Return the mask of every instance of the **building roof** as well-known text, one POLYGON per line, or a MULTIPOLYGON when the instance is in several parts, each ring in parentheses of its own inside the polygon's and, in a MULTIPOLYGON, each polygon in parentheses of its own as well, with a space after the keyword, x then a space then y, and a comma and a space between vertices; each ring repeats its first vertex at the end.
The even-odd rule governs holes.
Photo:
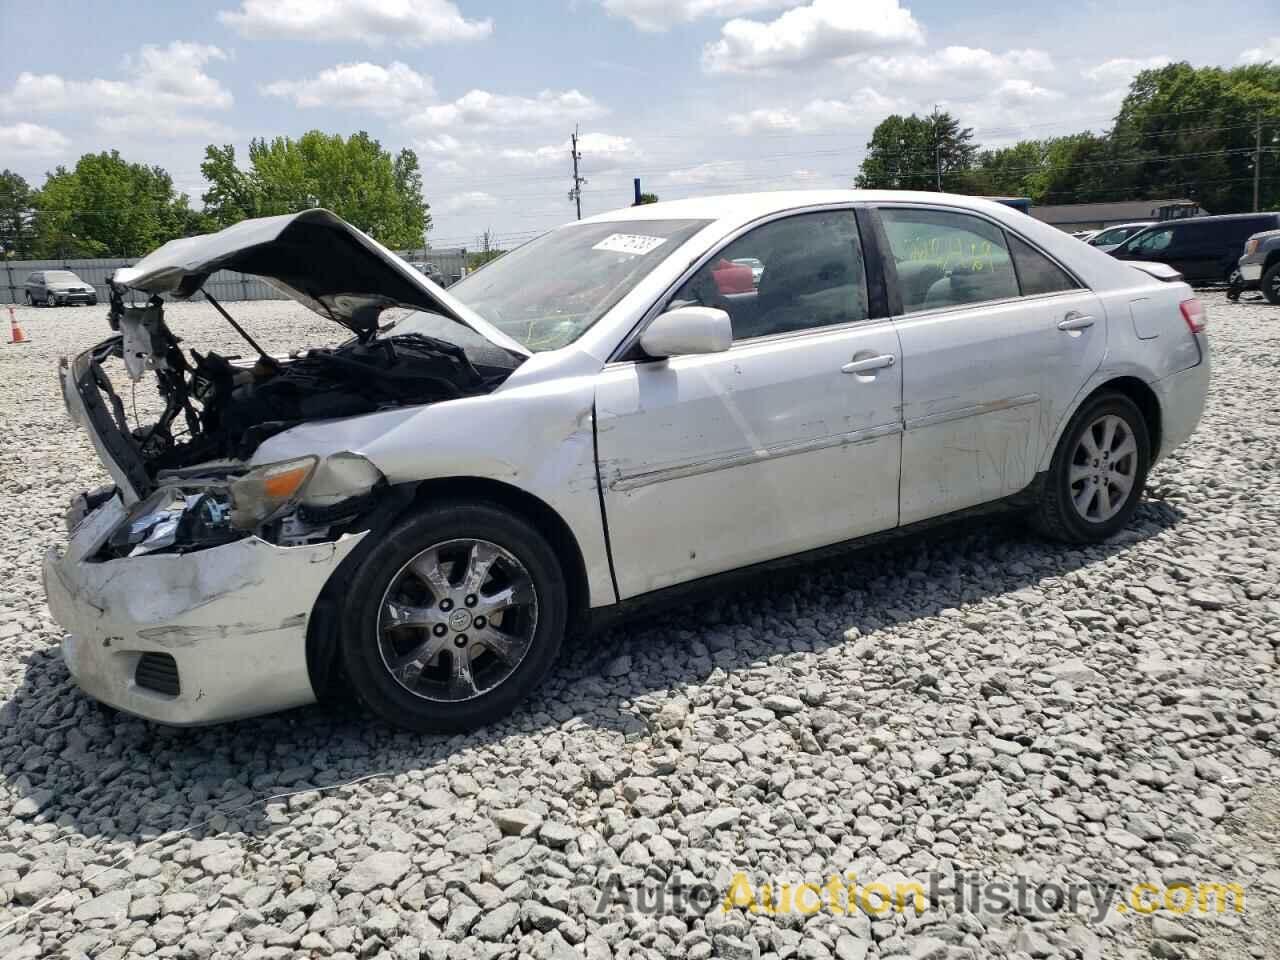
POLYGON ((1064 224, 1112 221, 1130 221, 1156 218, 1159 207, 1171 204, 1192 202, 1182 198, 1173 198, 1099 203, 1071 204, 1032 206, 1031 215, 1035 218, 1051 224, 1064 224))

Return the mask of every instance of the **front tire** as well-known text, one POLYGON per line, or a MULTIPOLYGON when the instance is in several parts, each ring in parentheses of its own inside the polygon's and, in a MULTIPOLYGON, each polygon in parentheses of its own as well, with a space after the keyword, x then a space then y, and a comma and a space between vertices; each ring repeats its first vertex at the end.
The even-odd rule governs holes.
POLYGON ((1146 421, 1136 404, 1124 394, 1104 391, 1087 401, 1070 421, 1056 449, 1032 522, 1041 533, 1064 542, 1093 543, 1107 539, 1127 524, 1138 506, 1150 466, 1150 435, 1146 421))
POLYGON ((52 308, 57 306, 56 297, 51 293, 46 295, 46 307, 52 308))
POLYGON ((492 503, 438 504, 402 522, 366 557, 352 578, 345 605, 341 645, 344 669, 358 695, 385 721, 419 732, 460 732, 483 726, 505 716, 541 682, 558 655, 568 620, 568 595, 562 571, 553 549, 532 525, 492 503))
POLYGON ((1277 261, 1263 273, 1260 283, 1261 289, 1269 304, 1280 306, 1280 261, 1277 261))

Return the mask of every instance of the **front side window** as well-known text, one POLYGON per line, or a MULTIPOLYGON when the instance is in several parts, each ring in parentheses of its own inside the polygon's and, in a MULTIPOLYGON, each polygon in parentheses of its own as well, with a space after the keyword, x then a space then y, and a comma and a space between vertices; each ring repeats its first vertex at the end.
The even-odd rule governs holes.
POLYGON ((574 224, 556 229, 504 255, 450 287, 448 292, 531 351, 555 350, 576 340, 658 265, 709 222, 705 220, 634 220, 626 221, 574 224))
POLYGON ((735 341, 865 320, 868 315, 866 277, 855 213, 847 209, 799 214, 762 224, 730 243, 681 286, 669 304, 697 304, 724 309, 730 316, 735 341))
POLYGON ((1003 230, 979 217, 947 211, 899 208, 882 208, 880 214, 895 262, 904 313, 1012 298, 1019 295, 1018 282, 1003 230))

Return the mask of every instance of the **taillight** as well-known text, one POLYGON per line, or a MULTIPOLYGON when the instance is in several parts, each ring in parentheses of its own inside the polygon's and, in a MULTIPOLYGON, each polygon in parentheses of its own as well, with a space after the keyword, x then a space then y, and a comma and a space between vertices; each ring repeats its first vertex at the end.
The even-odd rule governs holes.
POLYGON ((1197 298, 1191 298, 1180 303, 1180 311, 1190 331, 1194 334, 1198 334, 1204 331, 1207 325, 1207 314, 1203 305, 1197 298))

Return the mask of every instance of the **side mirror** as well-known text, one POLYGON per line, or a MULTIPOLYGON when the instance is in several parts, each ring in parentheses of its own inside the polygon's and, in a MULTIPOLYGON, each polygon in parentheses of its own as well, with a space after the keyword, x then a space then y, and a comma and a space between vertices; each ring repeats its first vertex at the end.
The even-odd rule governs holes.
POLYGON ((731 321, 728 313, 721 309, 703 306, 682 306, 667 311, 654 318, 640 338, 640 345, 647 355, 656 359, 685 355, 727 352, 733 341, 731 321))

